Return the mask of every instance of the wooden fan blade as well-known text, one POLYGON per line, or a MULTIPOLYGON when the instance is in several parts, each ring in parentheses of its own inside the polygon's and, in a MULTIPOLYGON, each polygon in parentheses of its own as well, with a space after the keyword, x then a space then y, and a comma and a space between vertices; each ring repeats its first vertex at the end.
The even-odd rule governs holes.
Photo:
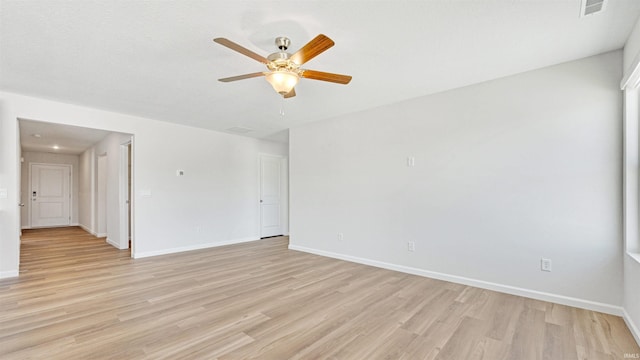
POLYGON ((284 95, 284 98, 290 98, 296 96, 295 89, 296 88, 292 88, 292 90, 288 93, 284 95))
POLYGON ((240 45, 225 38, 214 38, 213 41, 240 53, 260 62, 266 64, 269 62, 266 58, 240 45))
POLYGON ((301 77, 311 79, 325 81, 342 84, 347 84, 351 81, 352 77, 351 76, 324 72, 312 70, 303 70, 301 77))
POLYGON ((331 39, 324 35, 320 34, 313 39, 304 46, 294 54, 292 55, 290 59, 299 65, 302 65, 331 47, 335 44, 331 39))
POLYGON ((255 72, 257 73, 253 73, 236 76, 226 78, 218 79, 218 81, 225 82, 230 82, 240 80, 257 77, 262 76, 264 76, 265 72, 255 72))

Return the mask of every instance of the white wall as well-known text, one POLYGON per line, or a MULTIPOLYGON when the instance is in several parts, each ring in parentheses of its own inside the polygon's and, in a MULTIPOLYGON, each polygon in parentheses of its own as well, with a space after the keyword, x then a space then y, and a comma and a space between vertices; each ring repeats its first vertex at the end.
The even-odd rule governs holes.
POLYGON ((110 131, 133 134, 135 139, 133 154, 134 170, 134 256, 139 257, 257 239, 259 235, 258 198, 259 185, 258 160, 263 142, 259 140, 94 109, 9 93, 0 93, 0 187, 9 189, 7 199, 0 198, 0 276, 17 276, 19 255, 19 229, 18 212, 19 172, 17 118, 96 128, 110 131), (185 176, 176 177, 177 169, 185 170, 185 176), (151 197, 144 197, 142 190, 150 192, 151 197))
MULTIPOLYGON (((623 305, 625 312, 625 320, 640 345, 640 255, 638 251, 640 243, 638 224, 638 210, 639 206, 638 189, 639 185, 638 178, 638 139, 639 105, 640 101, 638 89, 628 88, 625 91, 625 123, 624 190, 624 200, 625 212, 624 216, 625 232, 625 241, 626 251, 624 257, 624 272, 623 305)), ((638 20, 625 45, 624 52, 624 79, 629 78, 633 72, 639 65, 637 60, 640 56, 640 20, 638 20)))
MULTIPOLYGON (((95 179, 96 179, 94 195, 95 203, 91 205, 95 215, 94 219, 95 229, 95 235, 99 237, 108 237, 107 230, 107 181, 108 177, 107 166, 108 159, 106 154, 96 156, 96 168, 95 179)), ((118 247, 120 245, 113 244, 118 247)))
POLYGON ((622 53, 618 51, 538 70, 291 129, 290 146, 291 248, 319 253, 533 297, 615 313, 621 313, 622 273, 621 208, 621 95, 618 86, 621 77, 622 53), (540 272, 541 257, 553 260, 553 272, 540 272), (407 167, 406 157, 415 156, 415 167, 407 167), (407 252, 407 241, 415 241, 415 252, 407 252), (338 241, 337 232, 344 233, 344 241, 338 241))
POLYGON ((282 143, 264 140, 260 141, 259 150, 262 153, 287 157, 289 153, 288 143, 282 143))
POLYGON ((22 209, 21 218, 22 228, 31 228, 30 215, 31 200, 30 193, 30 164, 34 163, 53 164, 64 164, 71 165, 72 172, 71 185, 71 225, 77 225, 79 222, 79 155, 60 154, 40 152, 23 152, 22 155, 24 161, 21 165, 21 203, 26 204, 22 209))
POLYGON ((629 256, 625 256, 624 265, 624 297, 623 304, 625 312, 625 320, 635 337, 637 342, 640 344, 640 257, 632 258, 629 256))
POLYGON ((93 218, 93 205, 94 197, 93 193, 94 185, 94 164, 95 164, 93 147, 85 151, 79 156, 78 177, 78 183, 79 191, 78 202, 79 212, 78 221, 79 225, 89 232, 95 234, 93 218))
POLYGON ((19 241, 20 227, 20 212, 18 204, 20 200, 20 164, 19 159, 21 155, 18 141, 19 131, 15 106, 0 96, 0 189, 7 190, 7 197, 0 197, 0 278, 18 276, 19 255, 20 245, 19 241))
POLYGON ((634 65, 634 61, 640 53, 640 19, 636 23, 626 42, 624 47, 623 58, 623 70, 625 75, 633 70, 630 68, 634 65))
MULTIPOLYGON (((119 173, 121 169, 120 146, 129 142, 133 139, 130 134, 112 133, 93 147, 93 151, 96 157, 93 161, 98 162, 97 156, 106 156, 106 205, 106 230, 107 242, 122 250, 128 248, 128 238, 122 238, 120 230, 120 214, 121 206, 120 202, 121 194, 119 173)), ((96 229, 96 233, 101 233, 103 229, 96 229)), ((97 193, 95 198, 98 198, 97 193)))

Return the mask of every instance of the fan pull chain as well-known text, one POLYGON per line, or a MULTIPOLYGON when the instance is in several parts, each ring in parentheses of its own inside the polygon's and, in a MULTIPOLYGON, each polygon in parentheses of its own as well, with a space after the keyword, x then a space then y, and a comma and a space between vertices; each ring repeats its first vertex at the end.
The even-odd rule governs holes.
POLYGON ((282 98, 280 110, 279 112, 282 117, 286 116, 285 115, 284 106, 285 101, 284 103, 284 96, 282 96, 282 98))

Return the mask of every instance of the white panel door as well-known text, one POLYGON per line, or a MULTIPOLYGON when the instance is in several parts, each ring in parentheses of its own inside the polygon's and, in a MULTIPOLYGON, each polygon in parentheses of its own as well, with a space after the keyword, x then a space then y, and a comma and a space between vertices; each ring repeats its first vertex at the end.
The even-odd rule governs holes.
POLYGON ((31 164, 31 227, 63 226, 70 225, 70 166, 57 165, 31 164))
POLYGON ((261 229, 261 237, 267 237, 271 236, 282 235, 281 216, 280 217, 281 207, 280 200, 281 196, 280 191, 280 170, 281 158, 276 156, 262 155, 260 163, 260 173, 261 177, 260 186, 261 229))

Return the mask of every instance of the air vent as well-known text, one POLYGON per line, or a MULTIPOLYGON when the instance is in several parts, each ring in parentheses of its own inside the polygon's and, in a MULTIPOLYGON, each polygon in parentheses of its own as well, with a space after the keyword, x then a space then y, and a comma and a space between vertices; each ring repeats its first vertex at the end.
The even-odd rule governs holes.
POLYGON ((249 132, 253 131, 253 130, 249 128, 239 127, 233 127, 226 129, 226 131, 238 134, 245 134, 249 132))
POLYGON ((601 12, 605 10, 608 0, 582 0, 580 16, 584 17, 596 14, 601 12))

